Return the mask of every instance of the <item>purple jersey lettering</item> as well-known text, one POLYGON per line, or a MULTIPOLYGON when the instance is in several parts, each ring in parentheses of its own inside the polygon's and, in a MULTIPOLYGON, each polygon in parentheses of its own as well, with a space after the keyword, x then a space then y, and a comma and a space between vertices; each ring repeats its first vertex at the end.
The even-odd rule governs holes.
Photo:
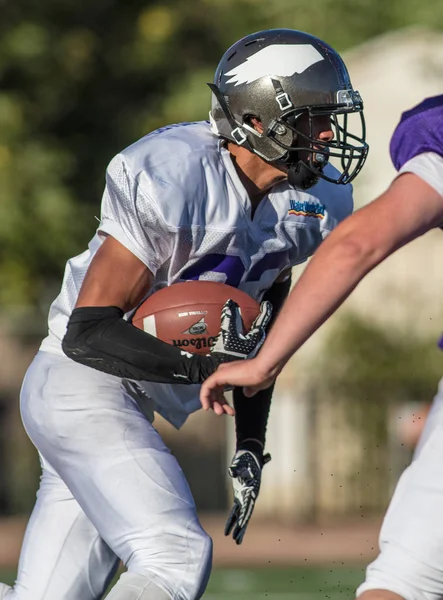
POLYGON ((214 253, 207 255, 183 271, 181 275, 181 279, 186 280, 198 280, 204 272, 215 272, 224 274, 227 277, 225 283, 234 287, 238 286, 241 280, 245 270, 244 264, 239 256, 228 256, 221 254, 214 253))
MULTIPOLYGON (((245 266, 239 256, 228 256, 220 254, 209 254, 204 257, 183 271, 181 275, 181 280, 198 280, 206 272, 215 272, 224 274, 226 277, 225 283, 234 287, 238 286, 244 275, 246 270, 245 266)), ((290 265, 289 260, 289 252, 285 250, 264 255, 250 270, 245 279, 248 282, 259 281, 265 272, 271 270, 281 271, 286 267, 290 265)))

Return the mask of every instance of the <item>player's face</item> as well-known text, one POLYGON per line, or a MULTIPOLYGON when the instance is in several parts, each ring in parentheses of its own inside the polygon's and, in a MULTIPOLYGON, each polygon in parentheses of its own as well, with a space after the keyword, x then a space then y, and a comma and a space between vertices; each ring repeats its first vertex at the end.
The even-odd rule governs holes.
MULTIPOLYGON (((313 143, 308 140, 318 140, 324 142, 332 142, 334 135, 331 125, 331 120, 330 116, 326 114, 309 116, 307 112, 300 115, 297 119, 295 127, 300 133, 293 146, 303 146, 314 149, 325 149, 317 146, 313 143)), ((314 162, 312 152, 299 150, 298 155, 299 159, 308 162, 314 162)), ((260 133, 262 134, 264 130, 263 126, 260 120, 252 117, 251 122, 252 126, 260 133)), ((288 172, 287 166, 275 164, 275 168, 281 172, 286 173, 288 172)), ((315 167, 320 167, 316 163, 315 167)))
MULTIPOLYGON (((302 135, 301 138, 305 135, 313 139, 322 141, 323 142, 329 142, 333 140, 334 136, 331 125, 331 120, 329 115, 317 115, 310 118, 308 114, 304 112, 297 120, 296 126, 302 135)), ((302 145, 302 138, 298 142, 302 145)), ((315 145, 312 146, 315 150, 315 145)))
MULTIPOLYGON (((329 115, 317 115, 309 117, 309 113, 304 113, 297 118, 295 127, 300 134, 294 142, 294 147, 303 146, 316 150, 315 144, 310 142, 307 138, 324 142, 329 142, 333 140, 334 136, 331 126, 331 119, 329 115)), ((308 151, 298 150, 298 158, 303 161, 307 162, 311 162, 313 158, 312 153, 308 151)), ((288 168, 280 164, 277 168, 286 173, 288 168)))
MULTIPOLYGON (((324 147, 317 146, 309 140, 318 140, 322 142, 330 142, 334 139, 334 134, 331 127, 331 120, 329 115, 315 115, 310 117, 308 113, 304 113, 297 118, 296 124, 296 128, 300 133, 294 144, 296 146, 304 146, 308 148, 324 150, 324 147)), ((298 155, 299 159, 307 163, 313 164, 317 167, 321 166, 315 161, 315 155, 308 151, 299 150, 298 155)))

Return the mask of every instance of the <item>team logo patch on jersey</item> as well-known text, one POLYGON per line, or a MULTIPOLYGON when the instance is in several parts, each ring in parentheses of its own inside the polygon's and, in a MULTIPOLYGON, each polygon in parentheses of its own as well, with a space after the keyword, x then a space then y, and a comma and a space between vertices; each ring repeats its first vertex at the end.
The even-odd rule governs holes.
POLYGON ((203 316, 200 320, 190 326, 187 330, 182 333, 184 334, 197 335, 201 335, 207 331, 207 325, 203 316))
POLYGON ((326 206, 322 204, 312 202, 304 201, 289 200, 290 205, 290 209, 288 211, 288 215, 303 216, 308 216, 320 219, 324 219, 325 215, 326 206))

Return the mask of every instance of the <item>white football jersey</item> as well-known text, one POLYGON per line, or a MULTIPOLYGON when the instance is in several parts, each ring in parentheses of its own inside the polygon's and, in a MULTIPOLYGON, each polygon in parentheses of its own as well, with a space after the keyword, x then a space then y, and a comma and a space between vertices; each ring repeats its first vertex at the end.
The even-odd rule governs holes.
MULTIPOLYGON (((308 191, 295 190, 285 181, 273 187, 260 203, 251 219, 250 200, 240 180, 229 153, 221 140, 212 134, 207 121, 166 126, 146 136, 116 156, 108 167, 101 211, 101 222, 86 251, 68 261, 60 294, 51 306, 49 316, 49 334, 42 344, 43 350, 59 353, 69 317, 75 305, 84 276, 95 253, 107 235, 111 235, 138 257, 154 274, 154 284, 148 295, 163 287, 185 280, 209 280, 223 282, 239 288, 259 301, 282 271, 306 260, 330 231, 351 212, 353 207, 351 186, 336 185, 322 180, 308 191)), ((128 386, 141 402, 145 401, 177 427, 183 423, 189 413, 199 408, 198 386, 128 382, 128 386)))

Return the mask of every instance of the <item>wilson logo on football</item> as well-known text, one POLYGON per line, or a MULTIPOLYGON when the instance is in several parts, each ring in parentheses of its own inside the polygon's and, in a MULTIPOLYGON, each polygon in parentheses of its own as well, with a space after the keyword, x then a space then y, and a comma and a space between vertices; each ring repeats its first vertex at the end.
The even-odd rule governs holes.
POLYGON ((199 351, 202 348, 211 348, 216 342, 218 336, 209 336, 208 338, 202 337, 203 338, 180 339, 173 339, 172 341, 174 346, 181 348, 194 348, 199 351))
POLYGON ((183 334, 196 335, 201 335, 207 331, 207 325, 204 319, 204 317, 201 318, 201 319, 189 327, 187 330, 183 331, 183 334))

